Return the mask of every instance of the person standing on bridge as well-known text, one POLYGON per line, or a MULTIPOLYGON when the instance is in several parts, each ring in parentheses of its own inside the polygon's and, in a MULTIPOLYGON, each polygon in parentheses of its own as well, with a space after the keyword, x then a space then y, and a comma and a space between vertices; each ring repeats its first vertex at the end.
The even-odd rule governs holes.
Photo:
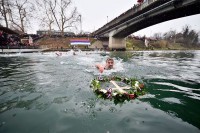
POLYGON ((143 0, 137 0, 138 3, 141 4, 145 1, 143 0))

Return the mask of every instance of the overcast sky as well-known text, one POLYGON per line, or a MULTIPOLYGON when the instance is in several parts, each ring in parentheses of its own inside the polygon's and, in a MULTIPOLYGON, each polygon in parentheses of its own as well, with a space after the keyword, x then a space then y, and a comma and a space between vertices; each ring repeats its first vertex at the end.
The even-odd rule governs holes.
MULTIPOLYGON (((137 3, 137 0, 73 0, 74 7, 75 5, 82 16, 82 30, 86 32, 92 32, 103 26, 105 24, 121 14, 129 9, 135 4, 137 3)), ((187 25, 191 26, 191 28, 199 32, 200 30, 200 15, 195 15, 193 16, 187 17, 169 21, 155 25, 134 33, 134 35, 143 35, 150 36, 154 34, 159 32, 163 33, 169 31, 170 29, 175 30, 180 32, 183 27, 183 26, 187 25)))

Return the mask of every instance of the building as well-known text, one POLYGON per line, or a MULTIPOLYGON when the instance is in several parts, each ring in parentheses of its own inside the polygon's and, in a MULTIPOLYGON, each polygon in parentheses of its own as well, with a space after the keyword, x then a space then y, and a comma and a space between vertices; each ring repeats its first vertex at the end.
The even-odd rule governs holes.
MULTIPOLYGON (((41 35, 46 35, 57 36, 61 36, 62 35, 61 31, 52 31, 44 30, 40 30, 36 32, 38 33, 36 34, 41 35)), ((64 32, 64 36, 68 37, 75 36, 75 33, 71 32, 64 32)))

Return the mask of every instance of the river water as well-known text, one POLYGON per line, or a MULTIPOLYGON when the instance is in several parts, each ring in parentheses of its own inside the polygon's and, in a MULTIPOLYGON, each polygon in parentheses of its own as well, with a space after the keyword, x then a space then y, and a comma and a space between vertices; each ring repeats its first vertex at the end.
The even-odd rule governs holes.
POLYGON ((161 51, 127 52, 109 52, 105 53, 97 52, 78 52, 74 56, 71 51, 62 54, 62 56, 57 56, 54 52, 50 53, 26 53, 6 55, 0 55, 0 133, 123 133, 131 133, 135 132, 144 133, 148 132, 161 133, 175 133, 179 132, 184 133, 196 133, 200 132, 200 51, 161 51), (136 78, 145 84, 147 93, 143 96, 131 101, 126 101, 120 104, 116 104, 111 100, 98 99, 89 86, 91 80, 100 74, 93 65, 99 62, 104 64, 107 57, 112 57, 115 61, 115 69, 110 71, 106 70, 102 75, 109 76, 116 75, 131 78, 136 78))

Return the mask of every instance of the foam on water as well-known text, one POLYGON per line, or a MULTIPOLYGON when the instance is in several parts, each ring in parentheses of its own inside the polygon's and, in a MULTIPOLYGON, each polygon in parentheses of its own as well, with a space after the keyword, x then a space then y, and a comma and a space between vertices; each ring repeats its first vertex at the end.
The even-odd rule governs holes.
MULTIPOLYGON (((76 55, 71 56, 69 60, 69 57, 68 59, 62 58, 62 62, 61 60, 60 63, 62 65, 71 65, 74 67, 70 69, 84 69, 82 70, 88 73, 93 73, 95 75, 109 75, 116 72, 120 72, 124 71, 123 59, 117 58, 119 59, 113 58, 115 63, 114 64, 114 69, 108 70, 104 70, 103 74, 102 72, 101 74, 95 66, 95 65, 99 63, 103 65, 107 64, 106 63, 106 59, 110 56, 106 55, 107 56, 101 56, 100 52, 87 52, 80 51, 76 52, 76 55)), ((72 55, 74 51, 72 50, 68 52, 67 53, 67 55, 72 55)), ((65 55, 66 55, 66 54, 62 54, 62 56, 65 55)), ((52 54, 51 52, 50 57, 52 54)))
MULTIPOLYGON (((110 70, 103 70, 105 71, 101 74, 104 75, 109 75, 116 72, 120 72, 124 71, 123 59, 122 61, 122 59, 118 59, 114 58, 114 68, 110 70)), ((102 64, 106 64, 105 60, 104 62, 103 60, 104 63, 102 64)))
POLYGON ((17 53, 11 54, 8 53, 4 54, 0 54, 0 57, 9 57, 22 56, 22 53, 17 53))

